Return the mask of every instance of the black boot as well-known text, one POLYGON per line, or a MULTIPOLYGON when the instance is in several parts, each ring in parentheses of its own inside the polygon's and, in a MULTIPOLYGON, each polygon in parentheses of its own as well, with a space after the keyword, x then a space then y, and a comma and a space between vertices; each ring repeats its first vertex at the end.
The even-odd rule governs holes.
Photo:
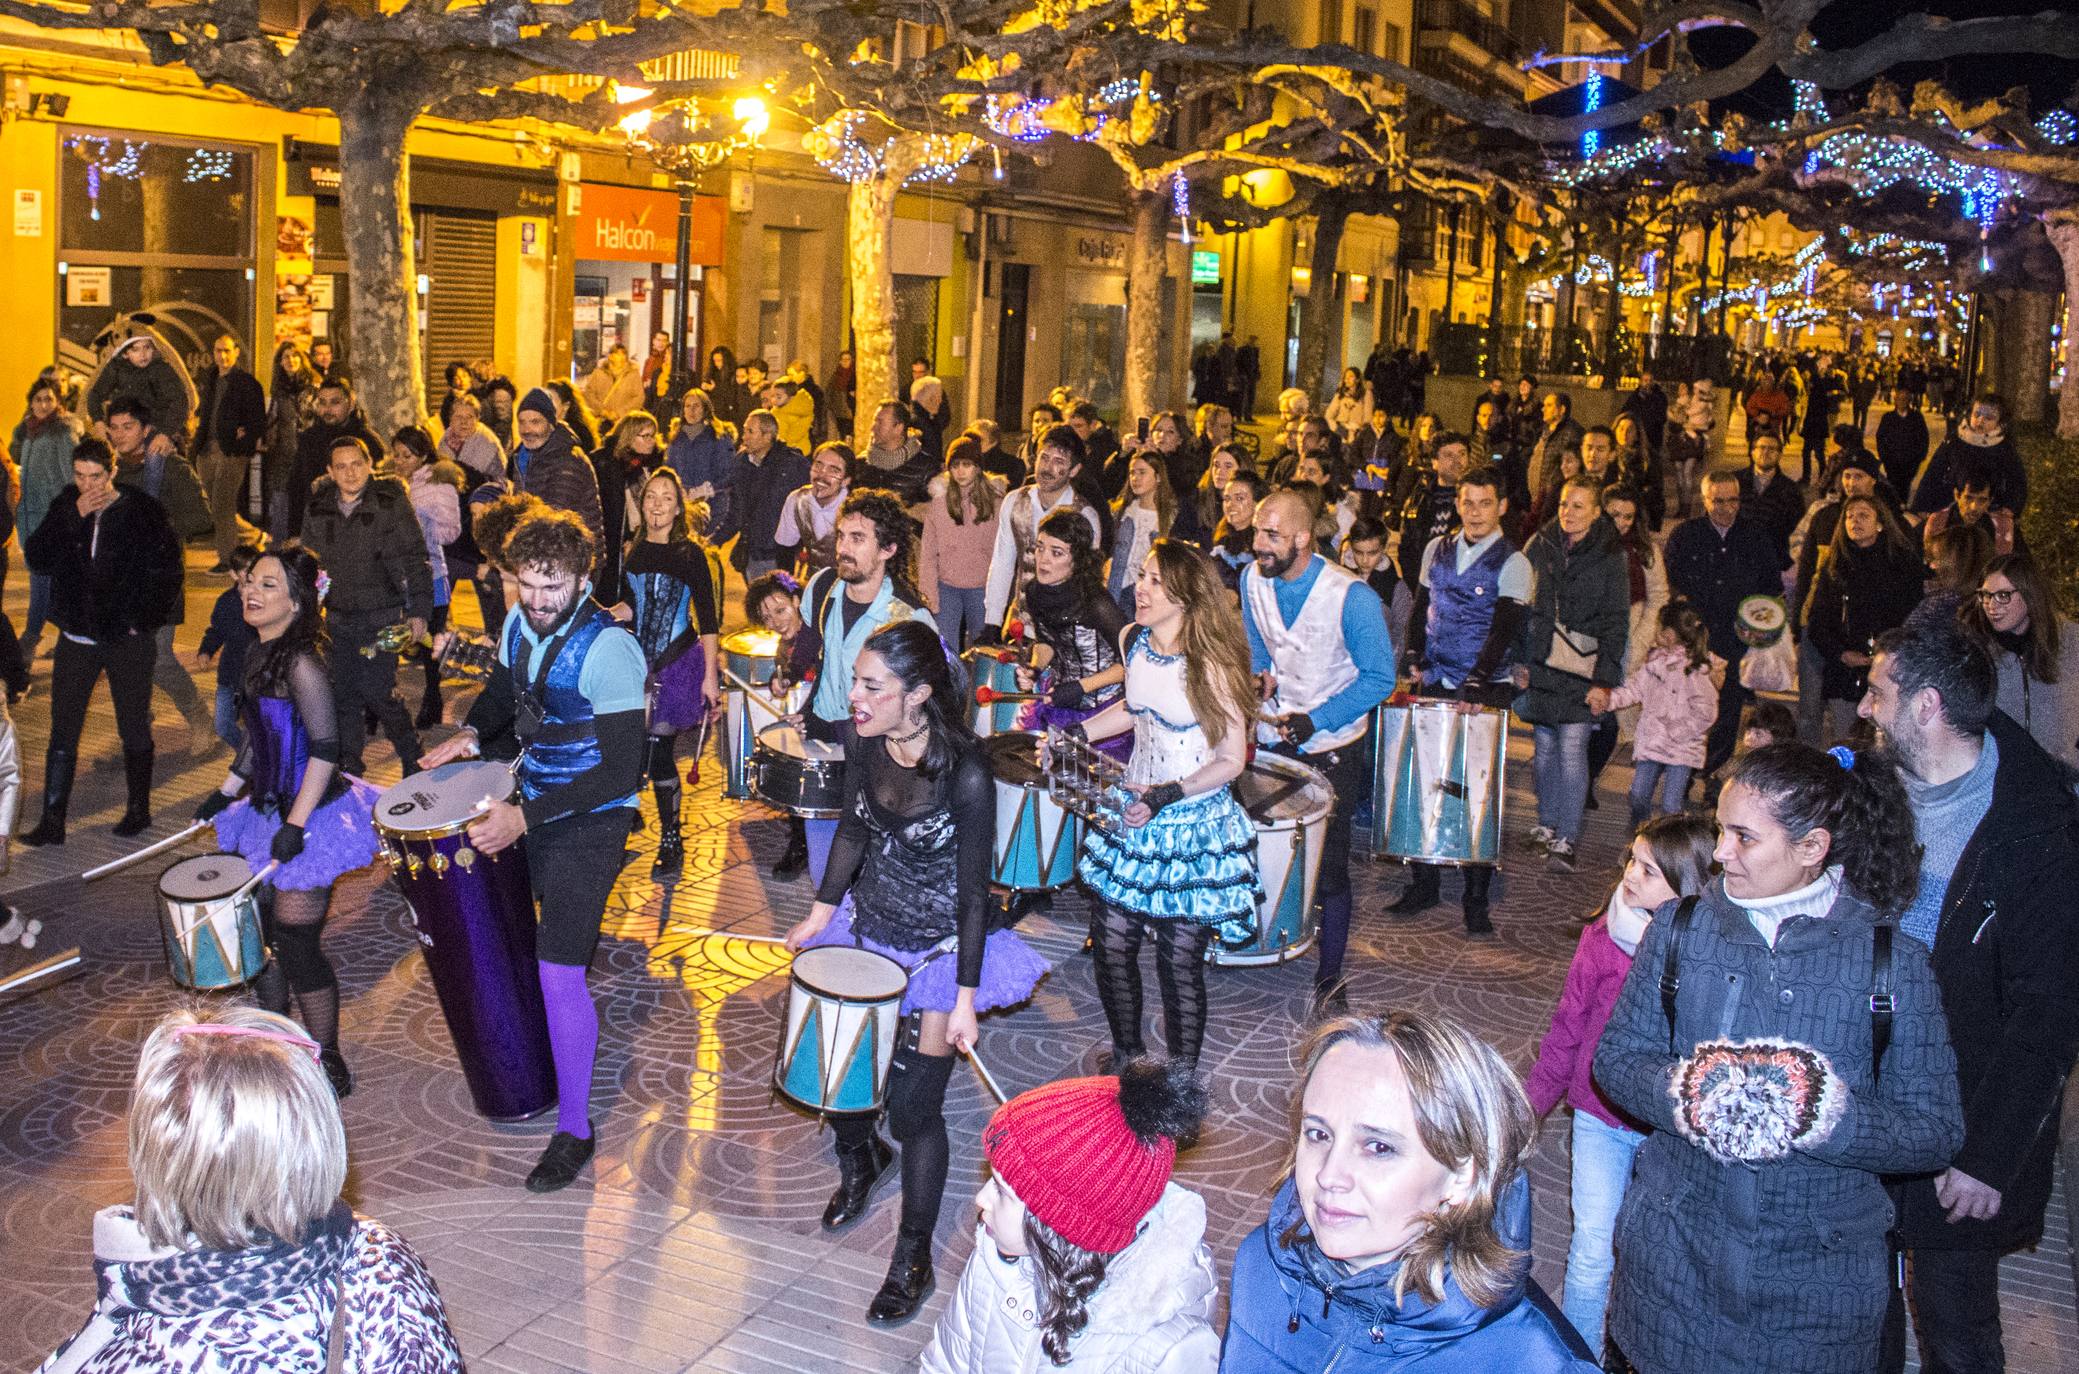
POLYGON ((353 1086, 353 1076, 336 1045, 321 1049, 320 1063, 337 1098, 342 1099, 351 1093, 353 1086))
POLYGON ((772 870, 773 876, 780 879, 792 879, 807 871, 809 862, 809 853, 802 819, 794 816, 790 821, 790 838, 788 847, 772 870))
POLYGON ((1411 881, 1397 900, 1387 906, 1386 910, 1392 915, 1409 916, 1428 910, 1440 902, 1440 873, 1436 866, 1419 862, 1410 864, 1411 881))
POLYGON ((868 1322, 880 1325, 899 1324, 911 1318, 934 1290, 935 1281, 931 1258, 931 1237, 929 1233, 916 1235, 899 1230, 887 1277, 870 1304, 867 1314, 868 1322))
POLYGON ((1465 927, 1468 936, 1476 938, 1489 938, 1496 933, 1489 916, 1489 894, 1493 870, 1486 865, 1468 866, 1464 871, 1465 885, 1463 904, 1465 927))
POLYGON ((127 788, 127 806, 122 816, 113 828, 113 835, 126 838, 140 834, 151 825, 150 799, 154 761, 154 750, 147 748, 142 750, 125 752, 124 759, 127 788))
POLYGON ((894 1158, 894 1151, 875 1130, 864 1148, 852 1152, 840 1147, 838 1154, 840 1181, 823 1213, 821 1223, 824 1229, 834 1231, 845 1229, 865 1214, 877 1184, 889 1171, 894 1158))
POLYGON ((52 749, 47 752, 43 813, 37 825, 19 837, 24 844, 32 847, 65 844, 66 820, 77 761, 75 752, 52 749))
POLYGON ((681 872, 683 865, 683 845, 680 811, 680 788, 674 776, 674 781, 654 785, 659 818, 660 836, 656 857, 651 870, 653 878, 675 876, 681 872))

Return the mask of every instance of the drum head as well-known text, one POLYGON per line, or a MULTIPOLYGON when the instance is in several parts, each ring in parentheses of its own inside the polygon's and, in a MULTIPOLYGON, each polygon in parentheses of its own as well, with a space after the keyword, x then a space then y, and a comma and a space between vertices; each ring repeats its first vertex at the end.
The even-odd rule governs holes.
POLYGON ((1774 634, 1783 628, 1787 619, 1787 607, 1781 598, 1764 594, 1747 596, 1738 604, 1737 615, 1739 624, 1753 632, 1764 634, 1774 634))
MULTIPOLYGON (((833 743, 825 743, 809 739, 795 726, 782 722, 767 726, 757 732, 757 748, 769 752, 814 762, 840 761, 844 758, 843 747, 833 743)), ((379 805, 377 815, 381 818, 382 812, 379 805)))
POLYGON ((848 946, 821 946, 804 950, 796 955, 792 967, 792 976, 810 990, 831 997, 855 1001, 884 1001, 901 996, 907 987, 908 974, 900 965, 880 954, 848 946))
POLYGON ((779 635, 771 630, 760 628, 746 628, 725 637, 721 642, 721 647, 725 653, 753 659, 776 659, 779 643, 779 635))
POLYGON ((246 860, 238 854, 221 852, 192 857, 174 864, 163 872, 159 884, 161 894, 171 900, 183 902, 206 902, 229 896, 251 878, 251 870, 246 860))
POLYGON ((505 763, 485 760, 457 761, 407 777, 381 794, 375 805, 374 818, 379 827, 394 832, 421 832, 451 829, 470 819, 488 803, 508 799, 514 791, 513 773, 505 763))
POLYGON ((1311 818, 1325 813, 1333 804, 1333 793, 1325 777, 1311 766, 1274 754, 1261 751, 1232 785, 1234 794, 1254 823, 1259 827, 1311 818))
POLYGON ((1015 732, 986 737, 982 742, 994 778, 999 782, 1018 787, 1034 787, 1042 784, 1043 776, 1038 766, 1036 753, 1039 735, 1029 732, 1015 732))

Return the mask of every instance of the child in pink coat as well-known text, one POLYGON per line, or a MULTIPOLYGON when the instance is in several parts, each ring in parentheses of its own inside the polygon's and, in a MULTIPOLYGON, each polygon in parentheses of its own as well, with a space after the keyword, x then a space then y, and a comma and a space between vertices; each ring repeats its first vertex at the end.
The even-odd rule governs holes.
POLYGON ((1634 740, 1634 777, 1629 796, 1632 824, 1636 830, 1651 812, 1658 789, 1662 814, 1681 812, 1691 773, 1705 763, 1706 737, 1716 715, 1726 662, 1709 651, 1707 629, 1699 613, 1687 601, 1675 600, 1661 607, 1655 647, 1619 688, 1591 687, 1585 696, 1590 710, 1598 715, 1636 705, 1642 707, 1634 740))
POLYGON ((1605 1313, 1614 1263, 1614 1224, 1630 1178, 1633 1156, 1645 1136, 1600 1091, 1590 1075, 1595 1051, 1653 911, 1666 900, 1701 892, 1709 877, 1717 829, 1709 818, 1691 813, 1657 816, 1637 832, 1622 881, 1611 895, 1606 910, 1583 933, 1526 1089, 1534 1111, 1543 1119, 1564 1099, 1573 1109, 1571 1191, 1573 1224, 1562 1296, 1563 1313, 1600 1357, 1605 1313))

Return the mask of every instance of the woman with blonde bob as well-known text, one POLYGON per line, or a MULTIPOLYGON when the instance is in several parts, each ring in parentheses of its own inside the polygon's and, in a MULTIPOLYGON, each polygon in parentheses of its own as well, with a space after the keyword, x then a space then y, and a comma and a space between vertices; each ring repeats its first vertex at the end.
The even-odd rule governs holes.
POLYGON ((213 1013, 175 1012, 145 1042, 136 1073, 128 1134, 136 1201, 97 1213, 93 1239, 101 1298, 84 1327, 44 1363, 39 1374, 106 1374, 138 1370, 302 1369, 460 1371, 463 1362, 433 1280, 406 1241, 379 1223, 358 1219, 339 1197, 346 1175, 346 1145, 337 1103, 313 1043, 291 1020, 251 1007, 229 1007, 213 1013))
POLYGON ((1291 1176, 1273 1198, 1267 1220, 1240 1243, 1231 1279, 1231 1314, 1220 1368, 1223 1374, 1310 1374, 1330 1368, 1375 1374, 1419 1367, 1423 1374, 1590 1374, 1597 1368, 1580 1339, 1529 1276, 1530 1195, 1524 1167, 1535 1136, 1535 1119, 1518 1078, 1493 1048, 1450 1019, 1394 1010, 1375 1016, 1341 1016, 1318 1027, 1302 1046, 1291 1176))

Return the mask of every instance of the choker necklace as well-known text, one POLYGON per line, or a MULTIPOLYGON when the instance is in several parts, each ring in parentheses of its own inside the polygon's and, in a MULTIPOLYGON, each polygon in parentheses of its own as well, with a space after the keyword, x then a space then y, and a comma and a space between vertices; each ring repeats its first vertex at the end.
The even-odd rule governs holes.
POLYGON ((892 743, 907 745, 911 742, 926 735, 929 731, 929 724, 928 721, 919 724, 917 729, 908 734, 895 734, 891 732, 887 737, 892 743))

